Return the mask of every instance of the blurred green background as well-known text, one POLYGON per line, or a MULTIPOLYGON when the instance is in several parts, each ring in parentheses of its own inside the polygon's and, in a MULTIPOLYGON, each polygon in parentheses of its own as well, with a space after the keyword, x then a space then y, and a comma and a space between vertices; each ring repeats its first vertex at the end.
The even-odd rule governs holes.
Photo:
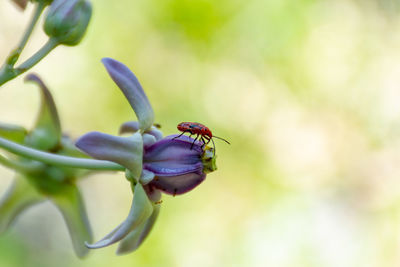
MULTIPOLYGON (((135 119, 133 111, 99 62, 102 57, 112 57, 128 65, 139 78, 154 108, 157 121, 166 135, 177 133, 176 126, 180 121, 197 121, 209 126, 213 133, 231 141, 230 146, 216 140, 219 171, 209 174, 204 183, 188 194, 175 197, 165 196, 160 216, 151 235, 137 252, 124 256, 115 256, 116 246, 92 251, 86 259, 80 260, 73 254, 71 242, 60 214, 48 203, 37 206, 23 214, 9 232, 0 237, 0 266, 66 267, 71 266, 180 266, 184 267, 245 266, 385 267, 400 266, 400 3, 396 0, 163 0, 113 1, 97 0, 93 2, 94 12, 90 27, 81 45, 74 47, 59 47, 34 69, 49 86, 58 105, 64 129, 74 138, 93 130, 116 134, 121 123, 135 119)), ((128 212, 131 199, 130 189, 122 173, 106 173, 86 178, 80 184, 97 241, 124 219, 128 212)), ((31 127, 38 108, 38 90, 19 77, 0 89, 0 120, 31 127)), ((0 1, 0 61, 3 62, 8 53, 17 43, 33 10, 31 4, 23 14, 9 1, 0 1)), ((22 58, 30 55, 44 43, 46 38, 38 27, 22 58)), ((0 194, 10 185, 14 173, 0 167, 0 194)))

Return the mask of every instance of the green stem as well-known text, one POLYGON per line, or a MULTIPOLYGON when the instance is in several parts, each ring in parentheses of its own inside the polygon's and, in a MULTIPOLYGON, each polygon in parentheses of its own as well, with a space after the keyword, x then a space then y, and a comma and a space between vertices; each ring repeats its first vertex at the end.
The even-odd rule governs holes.
POLYGON ((35 9, 34 14, 31 21, 22 38, 18 46, 11 54, 8 58, 9 59, 13 58, 12 61, 14 62, 10 62, 7 60, 10 65, 14 66, 26 44, 31 35, 34 28, 38 20, 46 5, 44 3, 40 2, 39 2, 35 9))
POLYGON ((38 3, 35 10, 32 18, 27 29, 26 30, 17 48, 13 49, 10 54, 7 58, 6 61, 0 69, 0 86, 6 82, 14 78, 20 74, 14 68, 15 64, 19 58, 25 46, 28 41, 37 22, 46 5, 42 3, 38 3))
POLYGON ((7 82, 8 81, 12 79, 17 76, 16 75, 15 72, 12 66, 7 64, 4 64, 0 69, 0 86, 7 82))
POLYGON ((42 164, 39 162, 32 161, 28 162, 14 161, 4 157, 0 155, 0 164, 8 168, 22 172, 32 172, 40 170, 43 168, 43 164, 42 164))
POLYGON ((34 66, 52 50, 59 44, 57 40, 52 38, 50 38, 43 47, 39 50, 32 56, 19 66, 20 67, 15 68, 14 69, 12 65, 6 64, 0 69, 0 86, 12 79, 13 79, 26 71, 34 66))
POLYGON ((18 67, 17 66, 16 70, 18 73, 18 75, 24 72, 34 66, 52 50, 59 44, 57 40, 54 38, 50 38, 41 49, 37 51, 37 52, 18 67))
POLYGON ((0 147, 8 151, 20 156, 48 164, 64 167, 79 168, 85 169, 102 170, 106 170, 123 171, 126 169, 124 167, 116 163, 108 161, 80 158, 59 155, 45 152, 21 145, 0 137, 0 147))

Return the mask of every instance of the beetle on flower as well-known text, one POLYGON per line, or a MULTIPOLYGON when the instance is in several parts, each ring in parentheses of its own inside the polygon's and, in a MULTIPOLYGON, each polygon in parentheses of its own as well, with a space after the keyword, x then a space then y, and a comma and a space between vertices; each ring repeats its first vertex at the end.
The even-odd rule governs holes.
POLYGON ((161 192, 172 195, 178 195, 188 192, 205 180, 207 173, 216 170, 215 157, 210 147, 203 147, 203 143, 186 136, 177 139, 175 135, 163 137, 161 132, 154 125, 154 112, 137 78, 125 65, 111 58, 104 58, 102 62, 111 77, 121 90, 132 107, 138 118, 137 122, 128 122, 123 124, 120 129, 120 133, 128 133, 132 135, 126 137, 116 136, 98 132, 91 132, 84 135, 75 143, 77 147, 94 158, 116 162, 126 168, 126 177, 130 181, 132 190, 134 194, 130 211, 125 221, 118 226, 102 239, 94 244, 85 243, 88 248, 100 248, 119 242, 118 254, 128 253, 137 249, 149 233, 159 213, 161 196, 161 192))

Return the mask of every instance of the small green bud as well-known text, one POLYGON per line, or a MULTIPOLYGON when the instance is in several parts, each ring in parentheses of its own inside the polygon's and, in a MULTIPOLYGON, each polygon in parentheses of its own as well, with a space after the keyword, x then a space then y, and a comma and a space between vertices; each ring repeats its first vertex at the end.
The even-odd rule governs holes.
POLYGON ((92 10, 90 2, 83 0, 54 0, 47 14, 44 25, 44 30, 50 38, 54 38, 61 44, 73 46, 79 43, 85 33, 92 14, 92 10))

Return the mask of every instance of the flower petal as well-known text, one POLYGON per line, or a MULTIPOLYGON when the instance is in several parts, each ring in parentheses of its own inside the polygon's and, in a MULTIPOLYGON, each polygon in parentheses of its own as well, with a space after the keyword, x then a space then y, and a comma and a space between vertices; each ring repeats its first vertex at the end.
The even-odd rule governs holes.
POLYGON ((123 239, 121 241, 118 246, 117 253, 119 255, 120 255, 135 251, 144 241, 151 231, 159 214, 160 209, 160 205, 155 205, 154 210, 151 216, 140 226, 136 229, 131 232, 123 239))
POLYGON ((139 122, 137 121, 129 121, 124 123, 120 126, 119 133, 119 134, 130 133, 134 133, 139 130, 139 122))
POLYGON ((18 175, 11 186, 9 187, 7 191, 2 197, 0 201, 0 233, 4 232, 9 227, 19 214, 29 207, 37 203, 45 200, 45 198, 38 193, 29 183, 22 175, 18 175))
POLYGON ((189 173, 187 174, 178 176, 170 177, 155 177, 151 183, 150 181, 150 185, 168 194, 173 195, 178 195, 183 194, 193 189, 205 180, 207 174, 201 173, 189 173))
POLYGON ((150 184, 148 184, 144 186, 144 190, 145 190, 148 197, 150 201, 154 204, 160 203, 162 196, 162 195, 161 191, 157 189, 153 186, 150 184))
POLYGON ((81 195, 79 191, 75 185, 69 185, 65 184, 61 192, 50 197, 55 205, 56 205, 61 212, 66 223, 70 234, 75 252, 78 257, 84 257, 89 251, 84 244, 85 240, 86 241, 92 242, 92 233, 88 218, 84 204, 81 195))
POLYGON ((20 126, 11 124, 1 123, 0 124, 0 137, 6 138, 7 139, 21 144, 24 140, 26 135, 27 135, 27 130, 24 128, 20 126))
POLYGON ((109 58, 103 58, 102 61, 108 72, 111 77, 118 86, 122 91, 130 104, 134 110, 139 121, 140 128, 142 133, 146 131, 153 125, 154 119, 154 113, 152 108, 147 97, 144 92, 143 89, 135 75, 130 71, 128 67, 116 60, 109 58))
MULTIPOLYGON (((139 122, 135 121, 128 121, 121 125, 119 134, 130 133, 134 133, 139 130, 139 122)), ((162 133, 157 127, 153 126, 148 130, 145 132, 152 135, 156 138, 157 141, 162 139, 163 138, 163 134, 162 133)))
POLYGON ((86 247, 93 249, 108 246, 115 243, 119 241, 129 234, 129 233, 137 228, 149 218, 153 212, 153 207, 144 190, 142 185, 138 182, 135 187, 133 199, 131 209, 128 216, 124 222, 104 238, 94 244, 90 244, 86 243, 86 247))
POLYGON ((118 163, 130 170, 135 178, 139 179, 141 174, 142 168, 143 140, 139 132, 129 137, 120 137, 97 132, 91 132, 84 135, 77 140, 76 145, 77 147, 91 156, 97 159, 108 160, 118 163))
POLYGON ((143 137, 143 141, 144 147, 148 147, 152 145, 157 141, 155 137, 153 135, 145 133, 142 137, 143 137))
POLYGON ((59 144, 61 137, 61 128, 59 119, 55 103, 51 94, 49 90, 38 76, 34 74, 30 74, 26 76, 25 81, 32 81, 38 84, 38 85, 41 90, 41 106, 38 118, 35 125, 34 129, 30 132, 26 141, 28 145, 43 150, 51 150, 59 144))
POLYGON ((145 185, 152 181, 154 179, 155 175, 153 172, 148 171, 144 169, 142 172, 140 179, 140 183, 143 185, 145 185))
POLYGON ((197 142, 192 146, 193 139, 186 136, 182 136, 173 140, 176 135, 165 137, 165 138, 146 148, 145 152, 143 168, 153 172, 157 176, 176 176, 194 172, 201 172, 203 168, 201 157, 203 151, 201 147, 202 143, 201 142, 197 142))

